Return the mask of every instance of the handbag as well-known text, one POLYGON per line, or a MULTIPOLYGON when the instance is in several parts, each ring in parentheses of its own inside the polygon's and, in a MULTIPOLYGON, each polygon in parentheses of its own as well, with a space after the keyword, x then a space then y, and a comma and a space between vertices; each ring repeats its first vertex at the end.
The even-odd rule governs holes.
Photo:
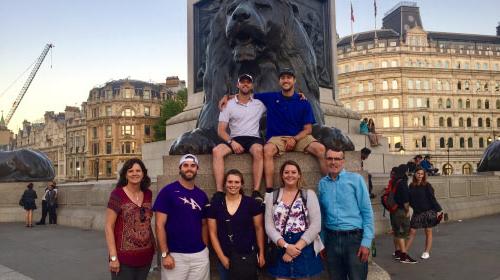
POLYGON ((19 201, 19 206, 24 207, 24 200, 22 197, 19 201))
MULTIPOLYGON (((269 240, 267 244, 266 250, 266 264, 270 266, 274 266, 278 261, 279 258, 283 256, 286 250, 283 248, 279 248, 276 243, 272 242, 274 241, 269 240)), ((286 225, 289 219, 289 213, 291 209, 292 208, 290 208, 287 213, 287 214, 284 225, 281 235, 284 236, 286 228, 286 225)), ((293 206, 294 203, 297 198, 297 197, 300 192, 300 190, 298 190, 291 204, 293 206)))
POLYGON ((231 222, 231 218, 227 210, 224 198, 223 203, 225 211, 225 225, 228 237, 231 244, 228 259, 229 257, 229 279, 240 280, 253 280, 258 279, 257 271, 258 263, 257 254, 254 247, 252 247, 252 251, 250 253, 242 254, 237 252, 235 248, 234 239, 234 234, 232 228, 231 222))

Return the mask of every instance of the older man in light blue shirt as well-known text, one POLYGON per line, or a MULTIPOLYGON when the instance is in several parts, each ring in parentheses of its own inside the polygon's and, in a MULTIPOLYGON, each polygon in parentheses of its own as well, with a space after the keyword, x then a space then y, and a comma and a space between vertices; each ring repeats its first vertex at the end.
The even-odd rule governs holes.
POLYGON ((344 170, 345 155, 343 151, 337 151, 329 149, 325 154, 329 174, 320 180, 318 187, 318 195, 322 216, 322 235, 326 250, 328 270, 330 279, 341 280, 348 280, 366 279, 368 272, 368 259, 371 243, 374 237, 373 212, 367 188, 363 178, 359 174, 349 172, 344 170))

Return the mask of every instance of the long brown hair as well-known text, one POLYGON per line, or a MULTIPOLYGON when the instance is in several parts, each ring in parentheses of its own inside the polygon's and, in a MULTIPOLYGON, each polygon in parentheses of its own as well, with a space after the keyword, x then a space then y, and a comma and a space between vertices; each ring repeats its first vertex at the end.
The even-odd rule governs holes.
POLYGON ((285 186, 284 179, 283 181, 283 176, 284 170, 286 166, 291 165, 296 167, 300 176, 300 177, 297 183, 297 187, 300 188, 301 188, 304 183, 301 169, 298 163, 292 160, 287 160, 281 165, 280 170, 280 178, 282 186, 283 187, 285 186))
POLYGON ((223 183, 224 181, 224 189, 226 186, 227 180, 229 175, 233 175, 239 177, 241 182, 241 185, 239 193, 243 195, 244 193, 243 187, 244 185, 244 181, 243 174, 237 169, 232 169, 228 171, 227 171, 225 175, 224 176, 223 183))
POLYGON ((427 185, 427 175, 425 170, 421 167, 417 167, 413 175, 411 186, 423 186, 427 185), (424 173, 424 175, 419 185, 418 181, 416 177, 416 173, 419 171, 423 171, 424 173))

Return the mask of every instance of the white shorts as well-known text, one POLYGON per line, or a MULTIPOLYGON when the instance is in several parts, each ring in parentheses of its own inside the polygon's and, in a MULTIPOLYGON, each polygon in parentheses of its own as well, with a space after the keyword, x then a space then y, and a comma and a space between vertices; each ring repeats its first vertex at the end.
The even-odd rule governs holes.
POLYGON ((205 247, 205 249, 197 253, 186 254, 184 253, 175 253, 173 252, 170 254, 173 258, 175 262, 175 266, 174 269, 167 269, 162 266, 161 275, 161 280, 209 280, 210 274, 209 249, 205 247))

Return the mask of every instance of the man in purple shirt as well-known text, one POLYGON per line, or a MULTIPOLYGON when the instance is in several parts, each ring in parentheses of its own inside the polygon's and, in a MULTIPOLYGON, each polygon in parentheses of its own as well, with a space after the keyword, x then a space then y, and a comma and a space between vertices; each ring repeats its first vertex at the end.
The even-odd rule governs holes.
POLYGON ((179 160, 179 169, 180 179, 164 187, 159 193, 153 207, 156 217, 156 234, 162 261, 161 280, 209 280, 209 253, 207 248, 208 240, 208 233, 206 212, 208 203, 208 197, 201 189, 196 186, 194 180, 197 174, 198 166, 198 159, 193 154, 186 154, 179 160))

